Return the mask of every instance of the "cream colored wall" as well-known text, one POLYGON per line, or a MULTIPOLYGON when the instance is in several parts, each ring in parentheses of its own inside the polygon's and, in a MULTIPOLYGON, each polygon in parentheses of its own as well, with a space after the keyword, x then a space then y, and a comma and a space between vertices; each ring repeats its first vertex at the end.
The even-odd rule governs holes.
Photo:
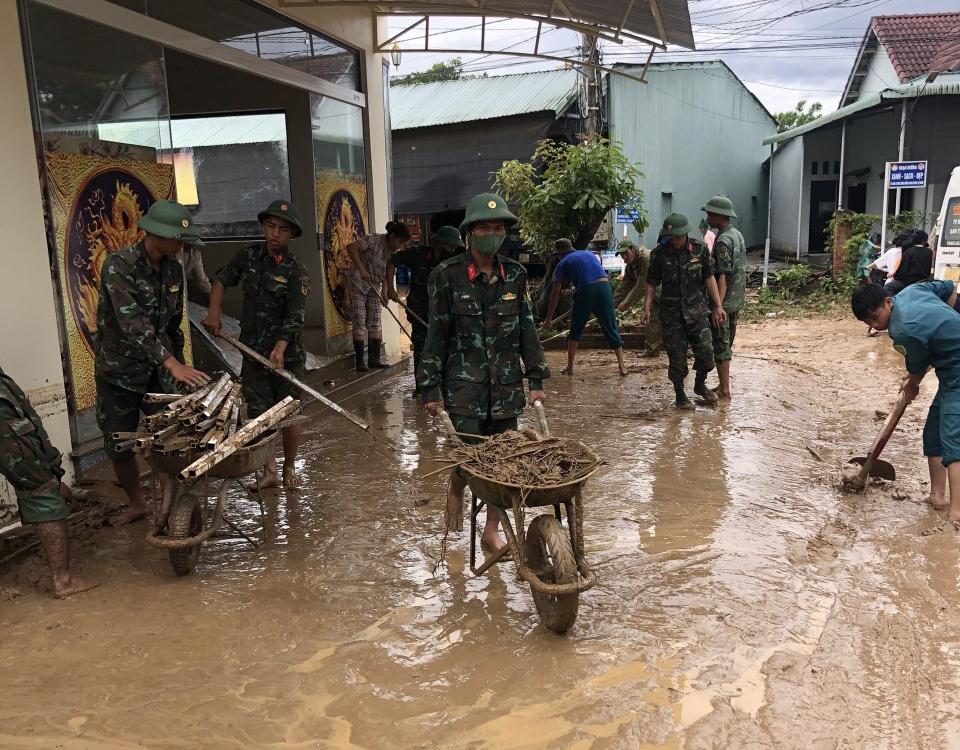
MULTIPOLYGON (((317 31, 360 51, 364 68, 365 92, 367 99, 369 145, 369 171, 368 198, 373 206, 373 232, 383 232, 390 217, 387 212, 388 181, 384 108, 384 91, 382 83, 382 64, 385 56, 375 52, 378 22, 380 39, 386 37, 386 21, 377 21, 368 8, 325 6, 321 8, 283 6, 282 0, 259 0, 263 3, 317 31)), ((400 354, 402 332, 390 314, 383 314, 383 333, 388 357, 396 359, 400 354)), ((397 305, 391 302, 391 308, 395 314, 399 313, 397 305)))
MULTIPOLYGON (((0 365, 23 389, 42 418, 53 443, 67 457, 71 448, 71 443, 56 314, 57 307, 49 262, 23 54, 16 3, 4 2, 0 4, 0 90, 5 104, 0 110, 0 132, 4 132, 4 163, 0 178, 0 225, 7 228, 8 239, 0 252, 3 272, 0 276, 0 365)), ((4 481, 0 493, 0 502, 13 503, 12 489, 4 481)), ((71 461, 64 461, 68 482, 72 475, 71 461)))

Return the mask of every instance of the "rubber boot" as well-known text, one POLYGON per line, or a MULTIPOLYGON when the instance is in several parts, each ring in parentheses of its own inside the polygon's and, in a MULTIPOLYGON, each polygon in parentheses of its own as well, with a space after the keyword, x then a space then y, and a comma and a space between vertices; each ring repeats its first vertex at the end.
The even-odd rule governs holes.
POLYGON ((355 368, 357 372, 368 372, 369 370, 366 364, 364 356, 364 342, 360 341, 354 340, 355 358, 356 367, 355 368))
POLYGON ((695 408, 694 406, 687 396, 683 384, 674 384, 675 390, 675 405, 677 409, 691 410, 695 408))
POLYGON ((369 367, 372 369, 384 369, 389 367, 389 365, 381 362, 382 344, 382 340, 380 339, 368 338, 368 345, 369 367))
POLYGON ((706 386, 706 373, 698 373, 695 382, 694 392, 709 404, 716 404, 719 400, 718 396, 706 386))

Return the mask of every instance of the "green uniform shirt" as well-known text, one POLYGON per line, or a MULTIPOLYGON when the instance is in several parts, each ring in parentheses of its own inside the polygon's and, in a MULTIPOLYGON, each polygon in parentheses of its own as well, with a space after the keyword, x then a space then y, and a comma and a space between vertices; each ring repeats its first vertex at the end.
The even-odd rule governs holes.
MULTIPOLYGON (((429 306, 428 280, 431 272, 444 260, 448 259, 451 255, 443 255, 430 246, 417 246, 394 253, 390 258, 390 262, 395 266, 405 266, 411 271, 410 289, 405 303, 408 308, 425 320, 428 320, 429 306)), ((411 325, 419 325, 415 320, 411 320, 411 325)))
POLYGON ((289 250, 275 257, 268 252, 263 242, 239 250, 228 264, 218 272, 217 279, 226 287, 242 285, 243 299, 240 340, 267 357, 280 339, 289 342, 285 354, 285 363, 294 366, 301 365, 306 357, 300 337, 304 324, 306 302, 310 291, 310 278, 304 266, 289 250))
POLYGON ((165 390, 173 392, 175 384, 168 371, 160 366, 170 355, 183 361, 184 336, 181 328, 184 300, 184 275, 182 267, 177 261, 164 257, 156 271, 149 262, 144 243, 140 242, 111 254, 103 263, 97 317, 95 372, 104 380, 127 390, 144 393, 155 371, 159 372, 160 381, 165 390))
POLYGON ((628 307, 632 307, 645 293, 645 289, 648 278, 648 273, 650 265, 650 251, 645 248, 638 248, 636 259, 625 267, 624 277, 618 286, 615 295, 615 302, 619 303, 626 302, 628 307))
POLYGON ((429 325, 418 377, 424 402, 443 401, 451 414, 482 419, 507 419, 521 414, 526 402, 522 380, 527 377, 532 391, 542 388, 542 382, 549 374, 527 293, 525 268, 515 261, 497 256, 493 260, 493 272, 489 278, 477 268, 471 256, 465 253, 443 262, 431 274, 429 280, 429 325))
POLYGON ((714 273, 713 261, 707 248, 701 241, 689 237, 686 247, 676 250, 669 246, 658 246, 652 250, 649 270, 647 276, 647 283, 661 286, 661 314, 681 313, 686 324, 692 323, 709 314, 705 283, 714 273))
POLYGON ((724 310, 728 313, 737 313, 744 307, 746 290, 746 252, 745 241, 740 231, 729 224, 717 234, 713 248, 716 275, 727 274, 727 288, 723 303, 724 310))

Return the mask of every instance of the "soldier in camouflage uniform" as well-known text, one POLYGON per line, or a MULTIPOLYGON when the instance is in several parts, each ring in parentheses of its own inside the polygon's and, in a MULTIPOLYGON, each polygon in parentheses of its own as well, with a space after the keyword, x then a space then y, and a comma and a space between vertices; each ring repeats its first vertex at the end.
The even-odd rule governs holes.
POLYGON ((713 246, 713 254, 718 290, 728 321, 713 329, 713 346, 719 381, 719 385, 715 392, 721 399, 730 399, 732 395, 730 387, 730 362, 732 358, 732 346, 735 339, 738 315, 745 301, 746 261, 746 249, 744 237, 732 224, 731 220, 737 218, 732 202, 724 196, 716 196, 709 199, 702 209, 707 215, 707 222, 716 234, 713 246))
MULTIPOLYGON (((240 340, 280 367, 301 378, 305 375, 306 353, 301 340, 306 304, 310 289, 310 278, 304 266, 289 249, 289 241, 303 234, 298 211, 288 200, 277 200, 257 215, 264 232, 264 241, 241 249, 227 265, 217 273, 210 296, 210 307, 202 325, 215 334, 219 334, 221 326, 221 308, 225 288, 242 285, 243 293, 240 340)), ((251 418, 258 416, 287 396, 295 396, 296 388, 259 364, 244 358, 242 370, 243 395, 251 418)), ((295 463, 300 437, 300 426, 294 425, 282 429, 284 457, 283 484, 290 489, 298 486, 295 463)), ((271 456, 264 468, 265 475, 259 484, 261 489, 280 486, 275 457, 271 456)))
POLYGON ((710 310, 707 300, 707 294, 714 305, 713 325, 721 325, 726 319, 718 292, 712 259, 706 247, 701 241, 687 236, 691 229, 686 216, 672 213, 664 222, 661 234, 667 234, 669 241, 652 250, 650 266, 647 277, 647 297, 644 315, 644 323, 650 319, 655 285, 661 284, 661 319, 665 348, 669 358, 668 376, 675 389, 677 408, 694 409, 685 392, 684 381, 688 371, 686 354, 688 346, 693 349, 696 375, 694 392, 709 403, 715 403, 718 397, 706 387, 706 375, 714 366, 710 310))
MULTIPOLYGON (((619 244, 618 254, 622 257, 625 264, 624 275, 615 292, 615 301, 620 312, 626 312, 638 302, 646 292, 646 284, 650 260, 650 251, 644 247, 639 247, 629 240, 624 239, 619 244)), ((644 356, 658 357, 663 346, 660 322, 660 288, 656 287, 650 318, 645 327, 645 347, 644 356)))
POLYGON ((22 524, 32 525, 44 551, 52 574, 54 597, 59 599, 94 588, 99 584, 72 574, 69 562, 68 506, 66 500, 72 493, 60 480, 64 473, 61 463, 61 454, 52 446, 41 419, 17 384, 0 367, 0 473, 13 487, 16 493, 22 524))
MULTIPOLYGON (((418 378, 425 407, 432 412, 445 406, 458 433, 486 436, 517 428, 517 419, 526 405, 522 379, 529 379, 530 400, 545 400, 541 382, 550 375, 534 321, 527 288, 526 271, 522 265, 498 254, 508 227, 517 221, 498 194, 480 194, 469 201, 461 231, 466 233, 468 251, 440 264, 429 276, 430 311, 428 332, 418 378)), ((466 483, 461 473, 452 473, 446 511, 448 530, 463 529, 463 494, 466 483)), ((498 533, 500 511, 487 505, 487 518, 481 541, 484 548, 494 552, 504 545, 498 533)))
MULTIPOLYGON (((408 267, 411 273, 410 288, 406 300, 406 308, 424 321, 429 321, 429 305, 428 282, 429 276, 433 269, 442 262, 452 257, 465 247, 458 229, 452 226, 443 226, 433 233, 430 246, 406 248, 393 253, 387 262, 385 282, 387 286, 387 298, 396 301, 400 300, 395 287, 396 266, 408 267)), ((418 371, 427 334, 427 327, 414 316, 410 316, 409 322, 411 327, 415 378, 418 371)), ((418 384, 414 389, 415 394, 420 392, 418 384)))
POLYGON ((183 364, 184 337, 181 328, 184 305, 184 271, 176 258, 185 243, 196 241, 192 218, 186 208, 175 201, 155 202, 137 224, 146 234, 142 241, 111 254, 103 263, 97 317, 95 375, 97 395, 97 423, 104 436, 105 448, 119 482, 128 495, 129 507, 114 524, 121 525, 145 517, 147 509, 139 479, 139 469, 130 450, 118 450, 111 433, 136 431, 141 411, 145 411, 144 395, 149 392, 174 392, 177 382, 194 388, 210 381, 205 374, 183 364))

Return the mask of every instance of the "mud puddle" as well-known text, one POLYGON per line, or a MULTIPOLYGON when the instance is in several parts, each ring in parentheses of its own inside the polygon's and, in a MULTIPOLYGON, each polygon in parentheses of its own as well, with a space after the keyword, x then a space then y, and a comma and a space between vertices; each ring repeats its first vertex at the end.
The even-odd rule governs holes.
MULTIPOLYGON (((608 352, 583 352, 575 375, 547 380, 551 429, 586 441, 610 464, 586 486, 586 544, 600 583, 581 597, 579 620, 565 638, 541 627, 528 591, 508 566, 477 579, 469 576, 467 536, 451 537, 447 565, 433 573, 441 535, 443 477, 417 478, 435 468, 445 442, 410 398, 410 376, 348 403, 404 449, 387 458, 323 412, 306 430, 301 492, 276 491, 267 498, 265 546, 256 551, 239 538, 207 544, 195 575, 176 580, 163 554, 143 544, 144 526, 99 532, 82 568, 105 583, 91 594, 54 604, 34 589, 0 605, 1 747, 128 748, 339 748, 952 747, 960 738, 957 703, 957 536, 918 534, 937 517, 922 504, 924 469, 918 447, 923 408, 914 406, 887 451, 901 475, 894 486, 870 488, 865 495, 844 495, 836 486, 838 462, 866 450, 877 427, 873 414, 893 402, 899 369, 888 340, 863 338, 863 328, 844 321, 777 322, 741 328, 732 405, 688 413, 672 411, 664 362, 630 356, 631 375, 620 381, 608 352)), ((259 533, 259 514, 247 497, 233 494, 231 512, 246 533, 259 533)))

